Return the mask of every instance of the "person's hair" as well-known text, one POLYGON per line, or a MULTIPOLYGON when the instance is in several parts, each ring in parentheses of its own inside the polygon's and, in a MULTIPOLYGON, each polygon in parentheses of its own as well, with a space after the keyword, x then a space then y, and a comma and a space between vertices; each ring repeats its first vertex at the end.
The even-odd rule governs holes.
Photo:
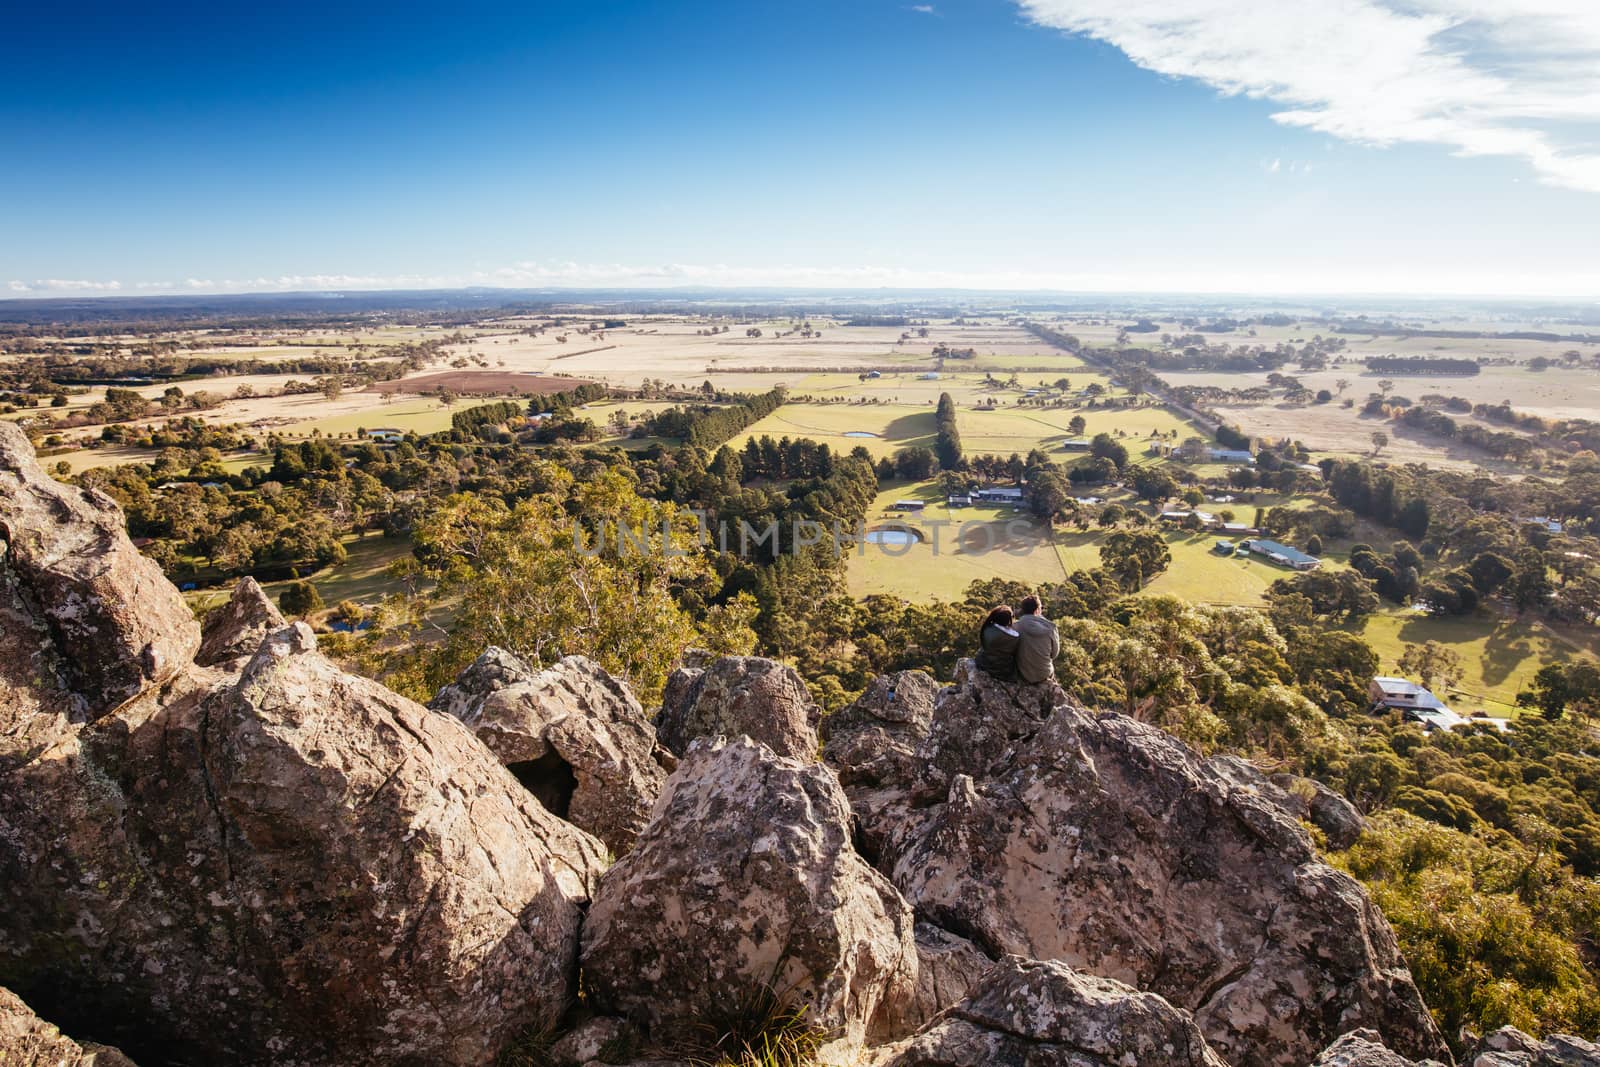
POLYGON ((1027 595, 1020 602, 1020 610, 1022 615, 1028 615, 1037 613, 1041 607, 1041 603, 1040 598, 1034 595, 1027 595))
POLYGON ((992 609, 984 620, 983 627, 993 624, 1009 627, 1014 620, 1013 610, 1008 606, 1002 605, 992 609))

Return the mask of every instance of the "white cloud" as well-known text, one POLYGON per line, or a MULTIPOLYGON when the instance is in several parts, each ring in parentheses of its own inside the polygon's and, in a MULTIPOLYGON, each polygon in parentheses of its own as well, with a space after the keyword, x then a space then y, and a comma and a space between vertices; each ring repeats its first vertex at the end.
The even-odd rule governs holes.
POLYGON ((1545 183, 1600 193, 1600 4, 1593 0, 1018 0, 1035 23, 1109 42, 1141 66, 1165 75, 1198 79, 1226 94, 1269 100, 1282 105, 1274 120, 1352 141, 1381 145, 1406 142, 1446 145, 1462 155, 1510 156, 1525 159, 1545 183))
POLYGON ((57 295, 80 293, 115 293, 123 290, 123 283, 115 280, 106 281, 63 279, 37 279, 29 281, 13 280, 9 282, 9 290, 19 294, 34 294, 57 295))
POLYGON ((1276 174, 1281 170, 1281 160, 1275 157, 1267 167, 1268 172, 1276 174))
POLYGON ((913 4, 908 9, 919 14, 933 15, 937 14, 936 8, 930 4, 913 4))

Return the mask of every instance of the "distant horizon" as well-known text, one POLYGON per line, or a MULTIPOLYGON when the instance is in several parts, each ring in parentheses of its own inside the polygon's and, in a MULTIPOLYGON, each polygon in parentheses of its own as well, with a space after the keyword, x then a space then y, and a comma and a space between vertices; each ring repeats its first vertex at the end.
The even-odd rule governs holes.
POLYGON ((63 292, 21 293, 0 291, 0 306, 150 301, 177 302, 188 300, 292 297, 337 299, 345 296, 483 294, 511 297, 524 294, 539 296, 621 294, 727 297, 749 296, 840 299, 881 297, 908 300, 922 297, 992 299, 1007 297, 1058 298, 1104 301, 1243 301, 1320 303, 1397 301, 1403 303, 1459 303, 1519 307, 1537 304, 1555 304, 1575 308, 1600 307, 1600 297, 1538 292, 1512 293, 1429 291, 1124 288, 1082 288, 957 285, 890 285, 868 286, 780 284, 722 285, 695 283, 672 285, 637 283, 535 286, 472 284, 424 286, 356 286, 256 289, 106 289, 63 292))

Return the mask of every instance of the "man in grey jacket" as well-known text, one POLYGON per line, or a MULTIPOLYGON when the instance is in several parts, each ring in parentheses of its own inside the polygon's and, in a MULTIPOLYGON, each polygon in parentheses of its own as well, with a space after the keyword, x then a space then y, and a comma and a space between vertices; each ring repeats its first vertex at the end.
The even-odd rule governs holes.
POLYGON ((1020 614, 1013 625, 1020 637, 1017 659, 1018 673, 1022 680, 1031 683, 1040 683, 1054 679, 1054 660, 1060 651, 1060 639, 1056 626, 1040 614, 1042 605, 1038 596, 1028 595, 1020 601, 1020 614))

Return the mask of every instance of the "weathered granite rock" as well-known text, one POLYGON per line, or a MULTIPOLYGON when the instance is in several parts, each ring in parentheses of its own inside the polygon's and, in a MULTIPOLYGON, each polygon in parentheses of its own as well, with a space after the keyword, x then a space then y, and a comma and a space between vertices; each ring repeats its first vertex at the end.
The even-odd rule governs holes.
POLYGON ((554 1022, 574 1000, 578 922, 603 863, 601 843, 541 809, 459 722, 430 712, 370 681, 343 673, 317 653, 310 628, 300 623, 274 632, 239 674, 194 666, 0 778, 0 884, 17 887, 0 910, 0 978, 71 1031, 105 1035, 134 1055, 156 1061, 298 1064, 482 1064, 523 1026, 554 1022))
POLYGON ((598 1016, 586 1020, 560 1039, 551 1047, 548 1058, 555 1067, 576 1067, 593 1062, 612 1064, 624 1063, 630 1060, 639 1043, 637 1030, 625 1020, 607 1016, 598 1016))
POLYGON ((1541 1041, 1511 1027, 1506 1027, 1484 1036, 1464 1062, 1469 1067, 1600 1067, 1600 1045, 1569 1035, 1552 1035, 1541 1041))
POLYGON ((538 673, 537 669, 515 654, 498 646, 491 645, 460 673, 454 682, 443 687, 428 704, 429 709, 451 715, 470 726, 474 726, 480 717, 483 702, 495 692, 530 681, 538 673))
POLYGON ((627 852, 644 825, 676 759, 657 743, 654 727, 627 687, 591 660, 573 655, 542 671, 535 671, 506 651, 492 647, 469 666, 453 685, 446 687, 428 706, 461 719, 548 810, 600 838, 615 855, 627 852))
POLYGON ((1013 1065, 1032 1067, 1227 1067, 1210 1049, 1191 1016, 1155 994, 1143 993, 1115 981, 1077 972, 1063 964, 1007 956, 994 966, 974 992, 916 1036, 890 1062, 891 1067, 995 1067, 1013 1065))
POLYGON ((597 1010, 629 1017, 647 1029, 651 1041, 666 1045, 687 1036, 694 1024, 766 989, 805 1009, 810 1023, 851 1045, 883 1031, 888 1006, 915 995, 916 958, 911 911, 886 879, 856 855, 850 845, 848 804, 833 773, 820 765, 778 756, 765 746, 743 739, 696 741, 672 776, 635 848, 605 873, 584 925, 582 961, 586 991, 597 1010))
POLYGON ((38 1018, 21 1000, 8 990, 0 987, 0 1063, 8 1067, 135 1067, 134 1063, 116 1049, 88 1042, 79 1043, 65 1036, 54 1026, 38 1018))
POLYGON ((1416 1061, 1397 1055, 1383 1045, 1380 1035, 1369 1029, 1361 1029, 1345 1034, 1321 1053, 1309 1067, 1444 1067, 1439 1061, 1431 1059, 1416 1061))
POLYGON ((212 611, 204 620, 200 647, 194 661, 203 666, 233 665, 241 668, 245 660, 254 655, 269 634, 285 625, 284 618, 253 577, 244 577, 237 583, 228 602, 212 611))
MULTIPOLYGON (((883 862, 919 915, 972 940, 992 956, 1007 953, 1058 961, 1159 994, 1193 1013, 1213 1050, 1232 1063, 1304 1065, 1338 1035, 1364 1025, 1380 1032, 1388 1046, 1411 1057, 1442 1056, 1446 1049, 1411 980, 1388 924, 1355 881, 1318 861, 1306 832, 1256 792, 1229 785, 1179 740, 1120 715, 1096 715, 1062 704, 1033 733, 1002 756, 988 757, 993 738, 977 737, 981 761, 958 754, 947 765, 989 764, 997 777, 978 785, 963 774, 953 779, 948 796, 893 842, 883 862)), ((952 749, 959 743, 937 720, 946 707, 970 709, 973 699, 942 697, 933 733, 952 749)))
POLYGON ((0 421, 0 771, 28 760, 150 686, 165 680, 187 665, 199 641, 199 629, 186 605, 156 565, 135 551, 116 503, 102 493, 58 483, 40 468, 25 434, 13 423, 0 421))
POLYGON ((770 747, 776 754, 813 762, 818 752, 817 728, 822 714, 797 673, 788 666, 760 657, 724 656, 704 668, 681 668, 669 678, 655 727, 662 744, 680 758, 695 739, 716 737, 735 738, 744 735, 770 747))
POLYGON ((854 703, 822 720, 823 760, 838 773, 857 819, 857 844, 865 857, 874 862, 884 847, 883 837, 901 817, 913 788, 922 775, 915 757, 916 746, 927 736, 939 687, 931 676, 921 671, 905 671, 877 677, 854 703))
POLYGON ((920 803, 942 799, 956 775, 966 775, 985 781, 1017 744, 1033 736, 1048 719, 1056 706, 1077 704, 1053 681, 1036 684, 1002 681, 976 668, 972 659, 961 659, 956 665, 953 684, 939 692, 929 732, 916 749, 915 762, 919 772, 915 795, 920 803))
POLYGON ((1365 829, 1365 820, 1358 810, 1346 799, 1315 780, 1290 774, 1277 774, 1269 777, 1247 760, 1233 755, 1219 755, 1207 760, 1211 770, 1236 787, 1254 790, 1294 819, 1311 823, 1322 831, 1330 848, 1340 850, 1350 847, 1365 829))
POLYGON ((53 709, 82 722, 98 718, 148 687, 170 678, 189 664, 200 642, 199 628, 186 604, 155 563, 139 554, 127 536, 124 517, 112 499, 101 492, 58 483, 42 471, 24 434, 15 424, 0 420, 0 563, 8 606, 0 616, 7 624, 43 638, 24 672, 8 666, 5 681, 21 684, 22 694, 0 690, 0 730, 20 717, 16 709, 70 694, 69 706, 53 709))
POLYGON ((822 719, 823 760, 836 771, 847 790, 857 787, 907 786, 915 776, 914 754, 917 744, 928 735, 939 686, 931 676, 921 671, 903 671, 875 678, 861 695, 845 708, 822 719))
POLYGON ((917 960, 917 982, 914 996, 888 1004, 884 1030, 893 1033, 914 1033, 934 1020, 940 1013, 962 1001, 979 986, 995 963, 969 941, 931 924, 918 922, 914 931, 917 960))

